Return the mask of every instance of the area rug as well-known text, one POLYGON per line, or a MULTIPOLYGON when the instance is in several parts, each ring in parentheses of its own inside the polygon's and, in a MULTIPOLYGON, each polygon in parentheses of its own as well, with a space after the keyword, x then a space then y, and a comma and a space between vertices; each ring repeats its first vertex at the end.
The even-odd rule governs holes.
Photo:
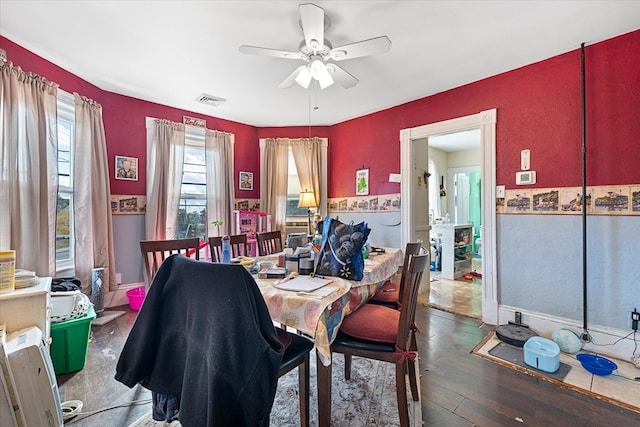
MULTIPOLYGON (((395 368, 393 364, 355 357, 353 358, 351 380, 344 380, 344 364, 342 355, 334 355, 332 374, 332 408, 331 427, 382 427, 399 426, 395 386, 395 368)), ((278 427, 299 426, 299 405, 297 368, 279 379, 273 408, 271 414, 271 425, 278 427)), ((310 398, 310 426, 318 426, 315 357, 312 356, 310 374, 311 393, 310 398)), ((150 412, 133 423, 129 427, 158 427, 163 426, 180 427, 180 422, 169 423, 154 421, 150 412)), ((422 425, 421 403, 413 401, 408 390, 409 414, 411 426, 416 427, 422 425)))

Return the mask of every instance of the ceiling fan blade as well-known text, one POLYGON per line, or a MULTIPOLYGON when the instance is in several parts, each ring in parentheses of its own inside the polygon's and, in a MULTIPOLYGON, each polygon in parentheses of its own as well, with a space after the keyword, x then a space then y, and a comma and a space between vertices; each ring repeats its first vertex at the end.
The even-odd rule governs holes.
POLYGON ((330 54, 330 58, 337 61, 345 60, 355 58, 388 52, 391 46, 391 41, 386 35, 353 43, 331 49, 330 54))
POLYGON ((296 82, 296 78, 301 71, 305 68, 306 68, 306 64, 301 66, 297 67, 291 74, 282 81, 278 87, 278 88, 283 89, 292 87, 296 82))
POLYGON ((274 49, 261 47, 250 46, 246 45, 241 45, 239 49, 241 53, 273 57, 288 59, 305 59, 305 57, 298 52, 293 52, 274 49))
POLYGON ((322 49, 324 42, 324 9, 310 3, 298 5, 301 19, 301 24, 305 38, 306 46, 310 48, 315 53, 322 49))
POLYGON ((359 81, 358 79, 336 64, 331 63, 327 65, 327 69, 331 75, 334 81, 345 88, 350 88, 356 85, 359 81))

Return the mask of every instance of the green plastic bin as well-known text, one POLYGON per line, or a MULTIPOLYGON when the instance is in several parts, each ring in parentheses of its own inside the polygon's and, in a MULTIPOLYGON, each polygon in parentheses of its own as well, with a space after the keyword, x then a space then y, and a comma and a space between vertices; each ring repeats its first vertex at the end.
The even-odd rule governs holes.
POLYGON ((55 373, 56 375, 78 371, 82 369, 86 362, 91 322, 96 318, 96 314, 92 305, 89 305, 86 316, 80 318, 51 324, 51 340, 50 351, 55 373))

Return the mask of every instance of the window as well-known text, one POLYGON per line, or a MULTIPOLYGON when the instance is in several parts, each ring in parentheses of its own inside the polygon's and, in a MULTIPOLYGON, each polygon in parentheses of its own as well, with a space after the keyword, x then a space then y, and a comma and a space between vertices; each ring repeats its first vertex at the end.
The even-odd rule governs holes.
POLYGON ((72 95, 58 90, 57 111, 58 116, 57 125, 57 133, 58 145, 57 160, 59 184, 58 188, 56 218, 56 269, 59 275, 63 271, 70 270, 74 268, 73 215, 73 173, 72 168, 75 115, 75 109, 72 95))
POLYGON ((286 212, 287 222, 291 221, 300 220, 297 218, 289 218, 292 217, 304 217, 305 222, 307 218, 307 208, 299 208, 298 204, 300 196, 300 192, 302 191, 298 176, 297 170, 294 159, 292 147, 289 147, 288 152, 288 173, 287 196, 286 212))
POLYGON ((200 129, 186 127, 185 134, 184 166, 181 189, 181 194, 177 222, 177 238, 185 238, 198 237, 203 240, 207 239, 206 208, 206 173, 204 132, 200 129))

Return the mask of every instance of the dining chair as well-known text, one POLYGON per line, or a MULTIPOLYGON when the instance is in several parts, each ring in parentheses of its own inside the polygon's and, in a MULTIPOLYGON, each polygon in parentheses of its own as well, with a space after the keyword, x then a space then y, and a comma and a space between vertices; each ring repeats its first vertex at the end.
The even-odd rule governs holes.
POLYGON ((188 238, 186 239, 160 240, 146 240, 140 241, 140 247, 144 261, 147 284, 150 285, 157 271, 166 258, 174 254, 179 254, 199 260, 200 241, 199 238, 188 238))
POLYGON ((265 232, 256 234, 257 241, 258 245, 258 252, 259 256, 264 256, 276 253, 283 251, 282 234, 280 230, 265 232))
POLYGON ((356 356, 394 363, 396 372, 396 389, 400 426, 407 427, 409 423, 406 378, 408 373, 412 397, 414 401, 419 401, 415 362, 417 358, 416 328, 414 323, 418 292, 423 273, 429 267, 429 254, 422 255, 410 255, 405 270, 405 284, 401 298, 401 308, 397 310, 380 305, 366 304, 344 318, 338 334, 331 346, 332 353, 343 353, 345 358, 345 379, 350 379, 352 357, 356 356))
POLYGON ((298 366, 301 426, 309 426, 309 362, 314 343, 307 338, 275 328, 264 299, 253 277, 240 265, 200 262, 176 254, 168 258, 160 267, 122 350, 116 369, 116 380, 130 387, 142 382, 145 387, 167 399, 177 397, 179 418, 183 425, 211 426, 216 425, 264 425, 272 406, 279 378, 298 366))
POLYGON ((299 401, 300 423, 301 427, 309 427, 309 421, 310 380, 310 353, 314 346, 314 342, 300 334, 296 334, 288 332, 281 328, 276 327, 278 337, 285 347, 285 353, 282 359, 279 372, 279 377, 281 377, 295 368, 298 367, 299 401))
POLYGON ((390 280, 383 284, 380 288, 369 301, 368 303, 379 304, 398 309, 400 304, 399 301, 402 294, 403 286, 403 274, 406 268, 410 256, 419 254, 422 246, 421 242, 414 242, 416 243, 409 242, 406 246, 404 256, 403 264, 400 268, 400 272, 401 274, 400 279, 397 283, 390 280))
MULTIPOLYGON (((249 252, 247 234, 230 235, 231 254, 233 258, 244 256, 248 256, 249 252)), ((215 237, 209 237, 208 241, 209 243, 211 254, 211 258, 212 262, 221 262, 222 258, 222 236, 217 236, 215 237)))

